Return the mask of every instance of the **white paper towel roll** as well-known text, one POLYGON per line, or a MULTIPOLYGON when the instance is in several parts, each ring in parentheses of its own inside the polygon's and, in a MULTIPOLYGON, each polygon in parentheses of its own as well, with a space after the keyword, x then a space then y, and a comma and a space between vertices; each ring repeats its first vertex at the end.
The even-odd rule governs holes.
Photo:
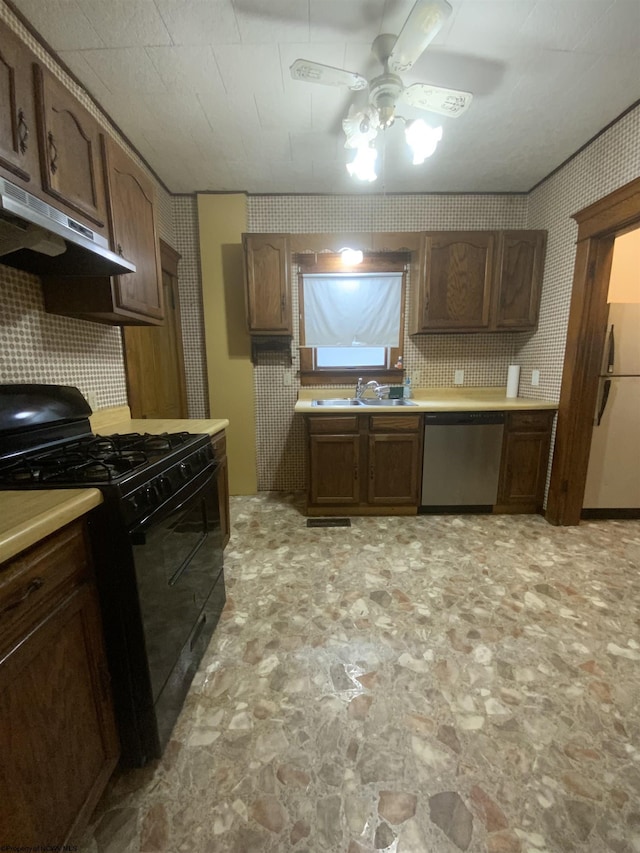
POLYGON ((518 392, 520 372, 520 365, 510 365, 508 368, 508 372, 506 392, 506 398, 515 398, 518 396, 518 392))

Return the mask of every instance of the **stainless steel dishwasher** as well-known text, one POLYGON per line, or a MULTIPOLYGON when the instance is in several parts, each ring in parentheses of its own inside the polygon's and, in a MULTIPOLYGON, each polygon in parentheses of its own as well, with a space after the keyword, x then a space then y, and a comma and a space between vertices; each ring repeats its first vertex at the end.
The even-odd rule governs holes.
POLYGON ((504 412, 486 412, 468 412, 425 413, 424 447, 421 506, 432 513, 436 508, 487 509, 496 503, 498 486, 504 424, 504 412))

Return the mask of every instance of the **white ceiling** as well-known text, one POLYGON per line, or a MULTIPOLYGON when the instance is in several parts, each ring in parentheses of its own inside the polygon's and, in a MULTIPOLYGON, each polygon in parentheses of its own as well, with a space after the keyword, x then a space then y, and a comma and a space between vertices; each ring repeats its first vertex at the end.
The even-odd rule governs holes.
MULTIPOLYGON (((245 191, 252 193, 454 192, 527 191, 640 97, 640 0, 450 0, 455 10, 442 30, 403 79, 405 85, 422 82, 474 92, 470 111, 456 119, 423 113, 424 118, 442 124, 444 135, 436 154, 419 167, 410 166, 399 121, 386 133, 384 166, 377 182, 364 186, 349 177, 344 166, 354 155, 345 149, 341 122, 351 103, 360 103, 363 93, 291 80, 288 68, 298 56, 358 72, 369 78, 382 69, 370 52, 371 42, 381 31, 398 34, 414 0, 24 0, 12 0, 94 96, 172 192, 245 191)), ((407 118, 420 115, 420 111, 401 108, 407 118)))

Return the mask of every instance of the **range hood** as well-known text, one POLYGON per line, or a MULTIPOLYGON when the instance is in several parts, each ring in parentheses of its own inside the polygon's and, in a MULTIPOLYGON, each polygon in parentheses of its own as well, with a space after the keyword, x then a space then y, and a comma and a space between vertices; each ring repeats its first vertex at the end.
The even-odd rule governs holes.
POLYGON ((0 177, 0 263, 43 276, 49 275, 72 276, 112 276, 136 271, 136 266, 110 250, 108 242, 103 236, 5 179, 0 177))

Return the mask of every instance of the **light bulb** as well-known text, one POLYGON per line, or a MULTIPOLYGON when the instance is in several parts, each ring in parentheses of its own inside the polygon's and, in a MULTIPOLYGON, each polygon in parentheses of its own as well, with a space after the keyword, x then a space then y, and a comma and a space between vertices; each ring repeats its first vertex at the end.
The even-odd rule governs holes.
POLYGON ((377 180, 377 175, 375 171, 375 163, 377 156, 377 149, 366 146, 358 147, 354 160, 346 165, 347 170, 351 176, 363 181, 371 182, 377 180))
POLYGON ((405 131, 405 138, 413 153, 413 165, 419 165, 423 163, 426 158, 432 155, 435 151, 438 143, 442 138, 443 133, 441 126, 434 128, 430 126, 422 119, 417 119, 406 124, 405 131))

